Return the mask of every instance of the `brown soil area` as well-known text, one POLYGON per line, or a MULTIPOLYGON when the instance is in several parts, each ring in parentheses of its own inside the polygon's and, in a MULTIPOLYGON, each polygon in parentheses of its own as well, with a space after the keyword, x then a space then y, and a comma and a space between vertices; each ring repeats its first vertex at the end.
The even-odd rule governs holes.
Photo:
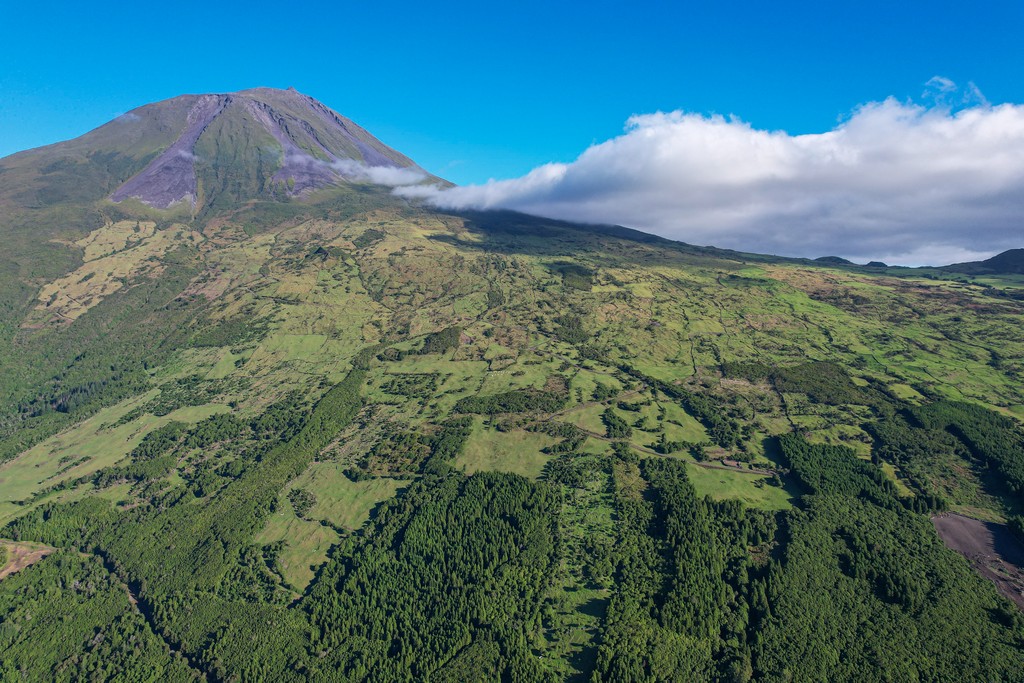
POLYGON ((54 548, 40 544, 32 543, 22 543, 0 540, 0 544, 7 550, 7 561, 0 570, 0 580, 37 562, 53 552, 54 548))
POLYGON ((1024 545, 1009 530, 1005 525, 981 521, 950 513, 934 517, 932 521, 940 537, 947 546, 964 555, 979 574, 993 582, 1003 595, 1024 609, 1024 545))

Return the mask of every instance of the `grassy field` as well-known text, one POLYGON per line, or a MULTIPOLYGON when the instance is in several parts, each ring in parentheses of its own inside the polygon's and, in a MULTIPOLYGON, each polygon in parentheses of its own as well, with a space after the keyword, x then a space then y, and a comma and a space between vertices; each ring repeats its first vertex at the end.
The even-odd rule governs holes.
POLYGON ((547 600, 551 607, 543 622, 543 656, 545 664, 566 680, 586 680, 595 663, 598 637, 612 591, 603 578, 595 578, 587 568, 593 546, 609 546, 614 542, 615 522, 607 474, 596 468, 588 468, 589 476, 585 486, 578 488, 563 487, 563 501, 560 519, 560 531, 563 541, 555 575, 547 594, 547 600))
POLYGON ((147 277, 159 277, 162 271, 159 258, 183 242, 199 242, 202 237, 181 224, 155 233, 151 228, 140 228, 138 235, 134 234, 134 221, 107 225, 92 233, 79 244, 85 250, 85 262, 74 271, 42 287, 38 295, 37 317, 67 323, 73 321, 122 288, 128 279, 147 277))
MULTIPOLYGON (((151 392, 101 411, 74 427, 44 441, 15 458, 0 465, 0 523, 25 512, 32 507, 14 505, 14 501, 24 500, 36 492, 64 481, 84 476, 120 461, 151 431, 171 421, 193 423, 211 415, 227 411, 229 407, 222 405, 210 405, 182 408, 162 417, 146 414, 130 422, 117 426, 112 425, 157 393, 151 392)), ((43 497, 32 506, 46 502, 43 497)))
POLYGON ((603 436, 607 431, 601 418, 606 406, 602 404, 585 404, 580 407, 568 410, 564 415, 563 419, 568 422, 577 426, 586 431, 603 436))
POLYGON ((322 525, 318 522, 299 519, 286 501, 268 521, 266 527, 255 537, 254 542, 261 545, 265 545, 283 542, 283 548, 279 553, 277 567, 286 582, 297 591, 303 591, 314 577, 316 569, 326 561, 330 548, 338 542, 339 536, 332 528, 322 525))
POLYGON ((308 470, 290 484, 290 489, 304 489, 316 496, 316 502, 306 515, 313 520, 326 520, 337 526, 352 530, 360 528, 369 518, 372 510, 377 504, 394 496, 405 485, 400 481, 384 478, 352 482, 343 474, 344 466, 333 462, 320 462, 312 464, 308 470))
POLYGON ((455 466, 470 474, 481 471, 500 471, 516 473, 529 478, 538 478, 550 457, 540 451, 545 448, 554 444, 558 440, 546 435, 518 430, 502 432, 487 428, 478 421, 462 452, 455 461, 455 466))
POLYGON ((769 485, 767 476, 760 474, 703 467, 694 463, 687 470, 691 482, 699 495, 707 495, 716 500, 737 499, 753 507, 770 510, 783 510, 792 507, 794 499, 784 488, 769 485))
POLYGON ((895 484, 900 495, 906 497, 912 497, 913 493, 900 476, 899 469, 891 463, 882 463, 881 468, 888 478, 895 484))
POLYGON ((341 539, 336 529, 355 530, 363 526, 379 503, 396 495, 405 484, 391 479, 373 479, 353 483, 343 474, 344 466, 334 462, 315 462, 301 475, 292 481, 279 498, 276 513, 268 519, 266 526, 254 540, 261 545, 283 543, 276 566, 288 583, 298 591, 304 590, 315 574, 317 568, 327 560, 329 549, 341 539), (288 498, 288 493, 297 489, 308 492, 315 497, 315 504, 299 518, 288 498))

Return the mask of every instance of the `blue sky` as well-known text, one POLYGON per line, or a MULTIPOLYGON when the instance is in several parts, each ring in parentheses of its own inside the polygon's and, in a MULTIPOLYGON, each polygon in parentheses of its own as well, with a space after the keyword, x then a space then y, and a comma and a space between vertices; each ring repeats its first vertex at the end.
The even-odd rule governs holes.
POLYGON ((919 98, 932 75, 976 84, 991 102, 1024 102, 1024 3, 995 0, 973 10, 965 2, 613 2, 559 3, 527 2, 371 3, 5 3, 0 38, 0 155, 76 136, 133 107, 186 92, 231 91, 259 85, 295 87, 347 115, 430 170, 461 184, 518 176, 548 161, 571 161, 589 145, 619 135, 630 115, 675 110, 736 115, 757 128, 782 129, 795 134, 826 131, 859 104, 886 98, 919 98))
POLYGON ((559 218, 621 224, 693 243, 799 256, 830 255, 914 265, 981 259, 1024 243, 1024 1, 988 0, 973 7, 962 1, 759 2, 535 2, 335 2, 323 3, 7 3, 0 15, 0 155, 77 136, 136 106, 186 93, 227 92, 258 86, 295 87, 348 116, 428 170, 462 186, 453 191, 416 187, 395 190, 445 208, 511 208, 559 218))

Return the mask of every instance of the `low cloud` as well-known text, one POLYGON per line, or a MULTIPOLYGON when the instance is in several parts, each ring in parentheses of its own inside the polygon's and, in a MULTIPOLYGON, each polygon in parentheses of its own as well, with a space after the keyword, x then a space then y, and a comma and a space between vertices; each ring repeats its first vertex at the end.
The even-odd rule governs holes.
POLYGON ((690 243, 796 256, 838 255, 860 261, 875 260, 912 265, 946 263, 987 257, 1005 249, 1024 246, 1024 105, 989 105, 973 83, 963 90, 947 79, 936 77, 925 86, 934 94, 928 106, 891 99, 861 106, 830 132, 795 136, 782 131, 759 130, 736 118, 673 112, 631 116, 623 135, 588 148, 574 162, 542 165, 523 177, 449 189, 422 185, 399 187, 396 193, 448 209, 506 208, 554 218, 624 225, 690 243))
POLYGON ((330 164, 331 168, 347 179, 394 187, 414 185, 426 179, 426 175, 421 169, 386 166, 371 166, 355 160, 336 160, 330 164))

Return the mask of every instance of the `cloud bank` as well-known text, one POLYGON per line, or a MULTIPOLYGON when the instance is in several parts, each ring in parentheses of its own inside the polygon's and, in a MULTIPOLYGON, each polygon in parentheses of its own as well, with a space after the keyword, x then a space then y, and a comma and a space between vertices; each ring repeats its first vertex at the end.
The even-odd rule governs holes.
POLYGON ((906 265, 938 264, 985 258, 1006 249, 1024 246, 1024 106, 1005 104, 991 107, 972 84, 956 110, 949 104, 956 85, 938 77, 927 84, 936 95, 930 106, 888 100, 861 106, 830 132, 795 136, 782 131, 759 130, 735 118, 674 112, 632 116, 623 135, 588 148, 574 162, 545 164, 522 177, 448 189, 419 185, 400 187, 395 192, 446 209, 506 208, 554 218, 624 225, 690 243, 796 256, 838 255, 860 261, 877 260, 906 265))
POLYGON ((426 179, 426 174, 420 169, 414 167, 382 166, 372 166, 359 161, 342 159, 331 162, 330 167, 343 176, 351 180, 363 181, 386 186, 399 187, 419 183, 426 179))

